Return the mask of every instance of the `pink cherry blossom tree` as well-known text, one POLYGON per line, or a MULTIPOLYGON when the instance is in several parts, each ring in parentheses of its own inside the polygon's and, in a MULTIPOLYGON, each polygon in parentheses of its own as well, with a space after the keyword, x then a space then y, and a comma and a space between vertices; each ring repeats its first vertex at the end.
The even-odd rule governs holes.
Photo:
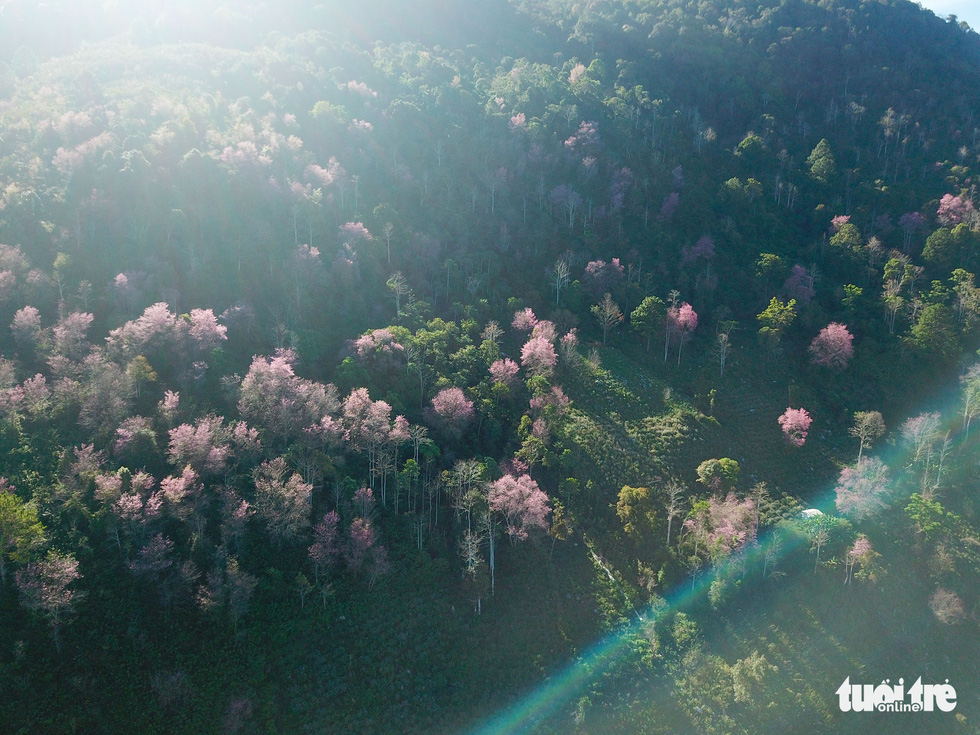
POLYGON ((371 552, 377 541, 376 533, 370 520, 358 517, 353 519, 349 531, 348 541, 343 550, 343 557, 349 569, 356 572, 360 570, 368 559, 371 552))
POLYGON ((363 242, 369 242, 373 240, 373 236, 364 225, 362 222, 347 222, 339 228, 338 235, 338 241, 342 243, 347 243, 355 246, 363 242))
POLYGON ((331 384, 322 384, 304 379, 296 375, 293 368, 296 357, 290 350, 280 350, 272 357, 255 356, 247 374, 242 382, 238 407, 243 417, 252 424, 263 429, 267 440, 272 438, 273 444, 286 443, 289 439, 301 436, 304 429, 320 421, 324 416, 336 414, 340 406, 336 388, 331 384))
POLYGON ((88 349, 88 344, 85 339, 88 330, 94 319, 93 314, 73 312, 66 315, 60 319, 53 330, 55 352, 72 360, 80 360, 88 349))
POLYGON ((435 419, 448 435, 455 438, 459 437, 473 418, 474 412, 474 403, 458 388, 447 388, 440 391, 431 401, 432 412, 435 419))
POLYGON ((405 364, 406 352, 403 346, 388 328, 373 330, 363 335, 353 342, 354 351, 358 363, 375 368, 387 374, 405 364))
POLYGON ((797 264, 793 266, 791 273, 783 285, 783 290, 789 299, 794 299, 801 305, 810 303, 815 295, 814 282, 813 276, 802 266, 797 264))
POLYGON ((854 353, 853 344, 853 336, 844 324, 834 322, 821 330, 811 343, 809 350, 813 363, 822 366, 835 370, 844 370, 847 366, 854 353))
POLYGON ((538 321, 532 309, 526 308, 515 313, 511 326, 515 329, 522 331, 531 332, 538 321))
POLYGON ((686 245, 682 247, 681 254, 681 259, 682 265, 686 265, 699 259, 704 259, 709 260, 714 257, 715 251, 715 245, 713 239, 708 235, 704 235, 691 246, 686 245))
POLYGON ((178 412, 180 403, 179 392, 171 391, 167 390, 164 394, 164 398, 158 404, 159 411, 163 419, 168 423, 173 422, 178 412))
POLYGON ((25 568, 18 570, 15 576, 17 585, 20 591, 22 605, 31 612, 47 619, 51 627, 56 649, 61 651, 60 629, 73 613, 76 605, 85 594, 71 586, 81 578, 78 568, 78 561, 69 553, 64 554, 52 549, 43 560, 28 564, 25 568))
POLYGON ((613 258, 610 263, 600 260, 592 261, 588 263, 582 278, 583 285, 594 301, 600 299, 604 293, 614 291, 624 279, 625 269, 621 264, 619 258, 613 258))
POLYGON ((839 511, 858 520, 869 517, 888 506, 887 499, 889 489, 889 480, 886 467, 877 457, 862 457, 854 466, 846 467, 841 471, 836 490, 836 504, 839 511))
POLYGON ((557 332, 554 322, 547 320, 539 320, 534 326, 530 336, 536 338, 541 337, 553 343, 557 337, 557 332))
POLYGON ((497 360, 490 365, 489 370, 491 376, 495 383, 499 382, 507 386, 511 386, 515 383, 519 369, 517 363, 507 357, 503 359, 497 360))
POLYGON ((867 568, 873 563, 876 552, 873 550, 871 542, 865 535, 861 534, 856 540, 845 556, 845 584, 849 584, 853 579, 854 571, 857 566, 863 567, 867 573, 867 568))
POLYGON ((160 485, 162 497, 166 502, 166 509, 172 516, 181 520, 192 522, 198 535, 203 536, 207 519, 206 511, 211 497, 203 492, 204 488, 196 472, 188 465, 183 470, 181 474, 170 476, 161 480, 160 485))
POLYGON ((39 310, 32 306, 25 306, 16 311, 10 326, 16 343, 22 347, 28 347, 35 350, 40 348, 43 337, 40 314, 39 310))
POLYGON ((519 476, 506 475, 492 484, 489 489, 488 500, 491 511, 502 513, 505 520, 507 533, 514 542, 527 539, 530 533, 534 531, 546 532, 549 527, 547 517, 550 511, 549 498, 529 475, 524 474, 519 476))
POLYGON ((533 337, 523 346, 521 354, 521 365, 532 375, 539 375, 549 378, 557 362, 557 354, 551 342, 543 337, 533 337))
POLYGON ((696 329, 698 322, 698 316, 689 303, 684 302, 679 306, 673 306, 668 309, 666 323, 667 337, 665 343, 665 362, 670 342, 676 337, 678 345, 678 366, 680 365, 683 345, 690 340, 691 333, 696 329))
POLYGON ((114 520, 111 530, 120 549, 122 548, 122 537, 129 539, 140 540, 144 538, 152 522, 160 516, 163 503, 162 493, 158 492, 151 494, 144 500, 142 492, 134 488, 132 492, 124 493, 110 505, 114 520))
POLYGON ((308 554, 313 564, 316 584, 320 583, 321 579, 331 567, 335 565, 341 555, 341 548, 339 534, 339 514, 335 511, 330 511, 324 515, 320 523, 315 526, 313 543, 310 547, 308 554))
POLYGON ((113 453, 118 457, 138 460, 146 452, 155 452, 157 448, 156 436, 151 419, 141 416, 134 416, 124 419, 116 431, 116 439, 113 445, 113 453))
POLYGON ((167 303, 159 302, 146 308, 139 318, 111 331, 106 340, 110 354, 130 360, 138 354, 148 355, 153 352, 166 353, 171 359, 182 349, 188 325, 171 312, 167 303))
POLYGON ((21 401, 23 409, 32 417, 37 417, 43 415, 49 405, 52 393, 48 387, 46 378, 41 374, 36 374, 35 376, 24 381, 20 387, 22 397, 21 401))
POLYGON ((189 316, 189 327, 188 332, 191 339, 201 352, 209 352, 227 339, 227 327, 218 323, 217 319, 211 309, 192 309, 189 316))
POLYGON ((218 474, 224 471, 232 453, 231 442, 232 433, 230 427, 224 426, 223 417, 208 415, 197 420, 195 425, 183 424, 170 430, 169 435, 168 459, 175 466, 189 465, 201 476, 218 474))
POLYGON ((778 422, 783 432, 785 438, 792 446, 801 447, 804 445, 812 419, 807 411, 803 408, 795 409, 788 407, 784 413, 778 418, 778 422))
POLYGON ((937 212, 937 219, 941 225, 948 227, 952 227, 962 222, 969 223, 972 218, 974 211, 974 207, 970 199, 946 193, 941 199, 937 212))
POLYGON ((757 518, 755 503, 751 498, 740 500, 733 493, 729 493, 723 499, 715 495, 709 499, 708 516, 710 527, 708 541, 717 554, 726 554, 740 549, 756 538, 757 518))
POLYGON ((343 424, 346 430, 346 434, 354 448, 366 452, 368 456, 370 479, 373 488, 376 476, 387 471, 380 466, 385 448, 391 444, 391 434, 393 430, 391 415, 391 407, 386 401, 372 401, 366 388, 353 389, 343 404, 343 424))

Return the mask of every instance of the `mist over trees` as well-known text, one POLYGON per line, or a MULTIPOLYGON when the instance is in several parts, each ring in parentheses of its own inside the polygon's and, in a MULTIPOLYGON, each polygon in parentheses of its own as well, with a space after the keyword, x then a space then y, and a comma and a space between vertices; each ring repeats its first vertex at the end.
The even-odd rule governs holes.
MULTIPOLYGON (((869 684, 925 671, 961 686, 956 718, 929 720, 930 732, 958 732, 980 716, 967 690, 974 661, 978 564, 972 424, 980 405, 980 222, 974 172, 980 158, 980 36, 903 0, 744 4, 528 1, 323 4, 15 2, 0 6, 0 683, 0 719, 14 731, 462 731, 488 723, 570 667, 579 683, 519 725, 540 732, 860 732, 863 723, 837 713, 831 693, 847 675, 869 684), (590 658, 597 640, 618 640, 616 657, 590 658)), ((895 732, 918 730, 896 716, 895 732)))

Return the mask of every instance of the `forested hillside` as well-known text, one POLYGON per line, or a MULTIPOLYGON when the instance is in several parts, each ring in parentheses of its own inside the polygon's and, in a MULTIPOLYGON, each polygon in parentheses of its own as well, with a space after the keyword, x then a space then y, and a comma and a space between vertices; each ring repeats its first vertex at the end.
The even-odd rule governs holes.
POLYGON ((904 0, 705 0, 522 0, 335 3, 0 2, 0 733, 179 732, 980 733, 978 426, 980 410, 980 196, 980 35, 904 0), (958 694, 953 712, 841 712, 836 691, 848 676, 852 684, 951 684, 958 694))

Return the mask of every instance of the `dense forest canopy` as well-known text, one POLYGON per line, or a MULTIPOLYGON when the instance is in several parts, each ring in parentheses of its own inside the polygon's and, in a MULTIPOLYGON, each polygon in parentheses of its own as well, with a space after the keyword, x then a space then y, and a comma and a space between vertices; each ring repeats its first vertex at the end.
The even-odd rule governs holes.
POLYGON ((980 212, 973 167, 980 164, 980 35, 904 0, 494 2, 142 3, 0 2, 0 721, 8 732, 627 732, 632 733, 977 732, 979 532, 975 477, 980 393, 980 212), (840 709, 837 687, 899 679, 956 687, 954 711, 858 714, 840 709))

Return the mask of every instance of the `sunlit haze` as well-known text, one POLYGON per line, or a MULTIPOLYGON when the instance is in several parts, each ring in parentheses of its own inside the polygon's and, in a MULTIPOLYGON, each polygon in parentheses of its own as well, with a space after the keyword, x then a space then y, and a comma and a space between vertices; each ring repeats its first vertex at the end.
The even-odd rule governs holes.
POLYGON ((926 0, 938 15, 906 0, 0 0, 0 730, 4 733, 440 733, 454 735, 979 735, 980 536, 980 83, 979 0, 926 0))

